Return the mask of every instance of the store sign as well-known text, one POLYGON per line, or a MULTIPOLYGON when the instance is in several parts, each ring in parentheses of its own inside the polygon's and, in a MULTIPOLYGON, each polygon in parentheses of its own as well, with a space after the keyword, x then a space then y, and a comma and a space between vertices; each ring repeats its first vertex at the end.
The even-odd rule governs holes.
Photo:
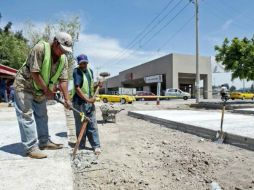
POLYGON ((144 77, 145 84, 146 83, 158 83, 162 82, 162 75, 153 75, 155 76, 144 77))

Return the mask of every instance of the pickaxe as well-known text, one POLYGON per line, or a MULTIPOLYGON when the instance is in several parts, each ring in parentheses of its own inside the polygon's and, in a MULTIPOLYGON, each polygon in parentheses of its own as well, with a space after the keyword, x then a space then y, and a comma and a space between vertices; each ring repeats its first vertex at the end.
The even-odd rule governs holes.
MULTIPOLYGON (((76 143, 74 148, 72 156, 73 156, 73 159, 75 159, 76 153, 81 141, 85 131, 86 131, 86 129, 88 122, 92 122, 91 121, 88 117, 86 117, 84 112, 80 112, 80 111, 71 106, 70 109, 80 114, 82 124, 80 132, 76 143)), ((97 94, 98 96, 99 91, 99 87, 98 85, 94 94, 93 98, 96 98, 97 94)), ((60 103, 64 105, 64 102, 63 102, 57 98, 55 96, 55 100, 60 103)))

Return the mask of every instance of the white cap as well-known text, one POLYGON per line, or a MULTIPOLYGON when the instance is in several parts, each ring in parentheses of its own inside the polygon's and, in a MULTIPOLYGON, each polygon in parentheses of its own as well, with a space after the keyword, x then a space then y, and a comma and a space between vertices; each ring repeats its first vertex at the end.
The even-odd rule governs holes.
POLYGON ((69 33, 62 32, 60 32, 55 35, 56 40, 60 43, 61 48, 66 52, 71 53, 72 51, 72 39, 71 35, 67 34, 69 33))

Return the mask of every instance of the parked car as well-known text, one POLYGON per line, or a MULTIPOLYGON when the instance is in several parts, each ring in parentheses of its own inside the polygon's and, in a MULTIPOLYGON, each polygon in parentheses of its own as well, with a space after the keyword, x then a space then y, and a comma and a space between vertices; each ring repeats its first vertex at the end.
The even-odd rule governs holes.
POLYGON ((126 95, 113 95, 101 94, 103 95, 99 95, 100 99, 105 103, 110 102, 119 102, 123 104, 128 103, 132 103, 136 100, 134 96, 126 95))
POLYGON ((230 97, 232 100, 239 99, 243 99, 241 100, 248 99, 252 99, 253 101, 254 97, 254 94, 253 93, 245 92, 234 92, 230 93, 230 97))
POLYGON ((184 92, 182 90, 174 88, 169 88, 171 89, 166 89, 165 94, 165 96, 173 96, 179 98, 183 98, 181 99, 187 100, 191 97, 190 93, 184 92))
POLYGON ((154 93, 146 91, 137 91, 136 97, 135 95, 136 100, 144 101, 155 100, 158 98, 152 96, 156 96, 154 93))

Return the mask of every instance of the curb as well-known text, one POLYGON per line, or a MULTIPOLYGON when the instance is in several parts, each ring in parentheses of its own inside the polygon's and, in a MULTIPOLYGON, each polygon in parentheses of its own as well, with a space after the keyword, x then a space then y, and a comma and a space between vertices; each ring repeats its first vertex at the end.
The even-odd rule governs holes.
MULTIPOLYGON (((195 103, 190 105, 191 108, 204 109, 222 109, 222 102, 200 102, 199 104, 195 103)), ((248 108, 252 108, 254 107, 253 102, 227 102, 225 109, 227 110, 242 109, 248 108)))
POLYGON ((249 115, 253 115, 254 113, 254 111, 252 110, 233 110, 232 113, 243 114, 249 115))
MULTIPOLYGON (((135 118, 140 119, 141 119, 152 122, 152 123, 159 124, 166 127, 195 135, 205 138, 215 140, 216 135, 217 131, 192 125, 172 121, 164 119, 146 115, 129 111, 127 115, 135 118)), ((245 149, 254 151, 254 139, 252 138, 237 135, 229 133, 226 133, 226 137, 225 138, 224 143, 230 144, 245 149)))

